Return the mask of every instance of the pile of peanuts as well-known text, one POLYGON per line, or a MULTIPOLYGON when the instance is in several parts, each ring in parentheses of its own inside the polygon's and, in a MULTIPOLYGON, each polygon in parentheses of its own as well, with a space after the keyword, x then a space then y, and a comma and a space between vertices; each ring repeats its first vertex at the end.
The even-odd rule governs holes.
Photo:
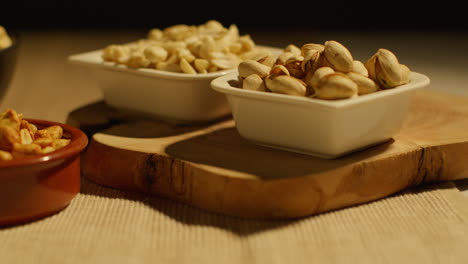
POLYGON ((6 48, 12 45, 12 41, 8 34, 3 26, 0 25, 0 49, 6 48))
POLYGON ((244 35, 240 36, 237 26, 233 24, 229 28, 225 28, 221 23, 215 20, 211 20, 199 26, 181 24, 168 27, 162 30, 157 28, 151 29, 146 39, 141 39, 135 42, 119 45, 110 45, 103 49, 102 56, 104 61, 112 62, 138 68, 151 68, 166 71, 192 74, 212 72, 229 69, 235 69, 242 60, 249 59, 251 54, 256 50, 256 45, 249 35, 244 35))
POLYGON ((271 53, 265 52, 257 54, 256 58, 241 62, 238 67, 240 85, 243 89, 270 92, 329 100, 344 99, 375 92, 384 89, 394 88, 410 81, 410 70, 406 65, 400 64, 396 56, 390 51, 386 49, 380 49, 368 60, 364 63, 358 60, 354 60, 349 50, 337 41, 330 40, 323 44, 307 43, 300 48, 292 44, 288 45, 275 60, 271 53))
POLYGON ((34 125, 23 119, 22 114, 18 114, 14 109, 7 109, 6 111, 0 114, 0 161, 12 160, 14 158, 27 156, 37 154, 45 154, 64 147, 70 143, 70 139, 63 138, 63 130, 61 126, 55 125, 40 129, 39 129, 34 125))

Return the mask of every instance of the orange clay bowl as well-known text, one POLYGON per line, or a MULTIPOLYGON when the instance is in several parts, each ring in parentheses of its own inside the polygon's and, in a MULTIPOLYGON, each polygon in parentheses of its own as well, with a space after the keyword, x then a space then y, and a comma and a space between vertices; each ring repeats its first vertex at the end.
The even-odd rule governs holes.
POLYGON ((88 142, 88 138, 81 130, 64 124, 42 120, 26 119, 31 123, 35 124, 39 129, 54 125, 62 126, 64 133, 62 137, 72 139, 67 146, 47 154, 38 155, 34 155, 22 158, 15 158, 9 161, 0 161, 0 226, 18 224, 36 220, 55 213, 65 208, 77 194, 80 189, 80 154, 85 148, 88 142))

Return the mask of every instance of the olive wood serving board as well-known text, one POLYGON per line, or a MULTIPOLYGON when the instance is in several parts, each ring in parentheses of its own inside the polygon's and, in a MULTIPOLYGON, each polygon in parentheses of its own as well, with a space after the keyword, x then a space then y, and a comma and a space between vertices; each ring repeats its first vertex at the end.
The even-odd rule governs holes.
POLYGON ((292 218, 306 216, 367 202, 388 196, 408 187, 430 182, 468 178, 468 98, 459 97, 425 90, 415 93, 407 120, 398 135, 388 142, 332 160, 328 160, 256 145, 243 138, 237 133, 234 122, 230 117, 210 124, 187 126, 175 125, 129 114, 109 107, 102 102, 93 103, 76 110, 69 114, 67 123, 83 130, 93 136, 87 150, 82 154, 82 175, 97 183, 115 188, 147 193, 175 200, 214 212, 244 217, 265 218, 292 218))

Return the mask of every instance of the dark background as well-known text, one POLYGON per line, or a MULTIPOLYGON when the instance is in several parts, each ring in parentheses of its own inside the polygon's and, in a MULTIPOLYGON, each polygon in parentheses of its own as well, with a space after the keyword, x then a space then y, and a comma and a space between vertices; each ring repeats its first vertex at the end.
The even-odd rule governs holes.
POLYGON ((283 30, 309 29, 314 30, 391 30, 408 31, 415 30, 460 31, 467 32, 468 24, 465 8, 453 1, 420 1, 416 2, 399 0, 393 1, 297 1, 291 0, 267 1, 203 1, 199 0, 189 1, 170 0, 160 1, 92 1, 88 0, 78 1, 7 1, 2 1, 0 9, 0 25, 16 30, 75 30, 100 29, 109 30, 134 29, 145 30, 155 27, 161 28, 175 24, 201 24, 210 19, 216 19, 225 25, 236 24, 240 29, 283 30))

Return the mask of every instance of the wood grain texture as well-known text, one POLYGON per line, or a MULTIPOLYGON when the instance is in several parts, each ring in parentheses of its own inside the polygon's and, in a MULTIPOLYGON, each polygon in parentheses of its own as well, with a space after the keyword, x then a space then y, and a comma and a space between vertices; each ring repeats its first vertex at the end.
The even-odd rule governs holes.
POLYGON ((216 123, 194 126, 178 126, 151 120, 141 119, 108 107, 101 102, 82 107, 69 115, 68 123, 94 134, 90 144, 82 159, 82 172, 84 176, 98 183, 116 188, 148 193, 176 200, 211 211, 237 216, 261 218, 295 218, 319 213, 372 201, 395 193, 408 187, 424 183, 468 178, 468 99, 434 92, 424 91, 415 95, 407 121, 399 134, 390 141, 334 160, 327 160, 255 145, 238 135, 233 120, 226 120, 216 123))

